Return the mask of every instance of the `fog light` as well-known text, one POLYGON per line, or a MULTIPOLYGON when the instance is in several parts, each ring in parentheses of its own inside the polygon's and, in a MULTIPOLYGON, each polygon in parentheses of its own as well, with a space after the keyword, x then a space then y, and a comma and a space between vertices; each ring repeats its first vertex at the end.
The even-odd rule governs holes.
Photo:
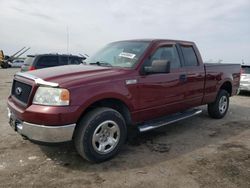
POLYGON ((17 130, 22 130, 23 128, 23 124, 19 123, 16 124, 17 130))

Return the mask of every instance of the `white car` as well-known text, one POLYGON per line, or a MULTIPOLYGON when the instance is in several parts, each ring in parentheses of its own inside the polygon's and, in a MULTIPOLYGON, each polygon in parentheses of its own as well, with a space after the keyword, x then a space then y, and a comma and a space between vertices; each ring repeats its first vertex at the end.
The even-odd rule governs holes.
POLYGON ((250 65, 242 65, 241 70, 241 75, 240 86, 239 90, 242 91, 250 91, 250 65))
POLYGON ((17 59, 12 62, 9 62, 10 67, 15 67, 19 68, 24 64, 24 60, 20 59, 17 59))

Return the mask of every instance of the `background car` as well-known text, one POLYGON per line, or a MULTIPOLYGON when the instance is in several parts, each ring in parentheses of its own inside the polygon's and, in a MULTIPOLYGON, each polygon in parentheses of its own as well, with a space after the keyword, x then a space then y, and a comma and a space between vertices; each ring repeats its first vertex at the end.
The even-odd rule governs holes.
POLYGON ((17 59, 12 62, 10 62, 8 63, 10 67, 16 67, 20 68, 24 63, 24 59, 17 59))
POLYGON ((85 57, 81 57, 74 55, 56 54, 40 54, 38 55, 28 55, 24 62, 23 66, 21 68, 21 72, 28 71, 45 68, 51 67, 58 66, 73 64, 82 64, 85 59, 85 57))
POLYGON ((239 92, 242 91, 250 91, 250 65, 242 65, 241 68, 241 78, 240 83, 239 92))

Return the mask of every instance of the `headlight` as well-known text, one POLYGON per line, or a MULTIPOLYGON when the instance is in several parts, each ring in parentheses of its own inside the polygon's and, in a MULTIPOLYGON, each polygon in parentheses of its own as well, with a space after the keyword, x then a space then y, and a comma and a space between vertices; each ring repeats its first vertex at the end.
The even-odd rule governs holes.
POLYGON ((59 88, 43 87, 39 87, 37 90, 33 99, 33 104, 37 104, 55 106, 64 106, 69 105, 70 98, 70 94, 68 90, 66 89, 59 88))

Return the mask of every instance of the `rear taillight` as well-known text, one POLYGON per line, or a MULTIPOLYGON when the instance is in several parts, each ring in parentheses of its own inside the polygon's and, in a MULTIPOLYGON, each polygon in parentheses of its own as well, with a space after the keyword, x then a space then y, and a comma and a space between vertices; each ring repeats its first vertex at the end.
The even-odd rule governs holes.
POLYGON ((31 71, 37 69, 33 66, 30 66, 28 70, 31 71))

